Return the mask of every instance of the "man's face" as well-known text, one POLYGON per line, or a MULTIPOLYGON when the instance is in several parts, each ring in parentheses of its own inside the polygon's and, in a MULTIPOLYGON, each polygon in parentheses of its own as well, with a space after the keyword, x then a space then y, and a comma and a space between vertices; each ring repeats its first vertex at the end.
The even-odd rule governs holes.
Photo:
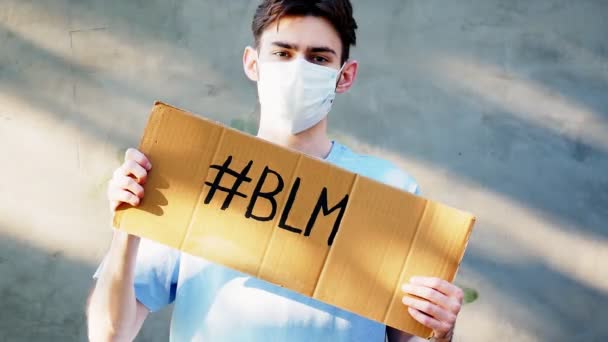
POLYGON ((261 35, 258 48, 254 49, 250 47, 246 48, 243 57, 244 70, 248 78, 254 81, 259 81, 260 63, 276 61, 290 61, 296 58, 302 58, 309 62, 328 67, 342 70, 336 89, 336 93, 344 93, 352 86, 356 78, 358 63, 351 59, 341 66, 342 43, 337 32, 328 20, 321 17, 307 16, 286 16, 269 26, 261 35))
POLYGON ((296 58, 303 58, 309 62, 324 66, 340 69, 341 65, 342 44, 338 34, 330 23, 325 18, 310 16, 287 16, 272 24, 261 35, 258 50, 259 62, 291 61, 296 58))

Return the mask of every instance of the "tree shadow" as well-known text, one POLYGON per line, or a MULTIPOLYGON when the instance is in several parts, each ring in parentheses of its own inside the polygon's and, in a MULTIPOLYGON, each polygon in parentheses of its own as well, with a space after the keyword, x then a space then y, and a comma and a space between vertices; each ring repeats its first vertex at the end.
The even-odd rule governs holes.
MULTIPOLYGON (((21 63, 16 63, 0 65, 0 88, 5 95, 9 95, 16 99, 21 99, 30 106, 55 116, 58 121, 76 127, 84 133, 95 138, 100 141, 108 140, 120 147, 131 145, 137 140, 128 130, 118 129, 116 124, 125 120, 120 111, 108 110, 106 116, 99 116, 95 117, 88 115, 89 111, 78 111, 76 103, 76 85, 69 88, 65 87, 65 78, 76 78, 80 84, 86 84, 94 87, 101 85, 100 79, 93 74, 92 70, 70 62, 64 58, 37 46, 14 31, 0 23, 0 37, 6 37, 0 44, 9 49, 18 49, 19 53, 15 58, 22 58, 21 63), (31 65, 24 68, 22 64, 31 65)), ((127 94, 137 101, 145 101, 147 96, 119 81, 110 79, 103 87, 111 90, 111 94, 117 97, 127 94)), ((14 113, 17 118, 20 113, 14 113)), ((150 106, 153 100, 149 100, 150 106)))
MULTIPOLYGON (((497 306, 496 310, 501 313, 502 319, 513 323, 518 329, 533 332, 536 337, 543 341, 576 341, 580 340, 603 341, 608 338, 608 328, 605 324, 605 318, 608 313, 608 295, 607 295, 549 267, 541 262, 532 260, 519 263, 510 263, 494 258, 489 258, 473 246, 468 249, 462 267, 470 270, 497 290, 508 299, 503 308, 497 306), (508 308, 514 306, 520 308, 527 315, 519 315, 508 308), (547 324, 553 327, 546 330, 547 324)), ((483 297, 483 301, 496 302, 495 298, 483 297)))
MULTIPOLYGON (((2 306, 0 313, 0 329, 3 341, 87 341, 85 310, 85 303, 92 281, 92 276, 97 266, 68 257, 63 250, 45 251, 26 243, 0 233, 0 275, 0 299, 2 306)), ((169 337, 168 320, 170 316, 171 307, 147 320, 138 338, 141 341, 167 341, 169 337)), ((0 223, 0 231, 4 227, 0 223)))
MULTIPOLYGON (((351 132, 355 138, 399 155, 407 156, 444 170, 468 182, 509 197, 529 208, 537 210, 564 223, 567 230, 608 238, 608 230, 602 225, 608 215, 608 178, 596 170, 608 169, 608 150, 558 132, 522 118, 530 114, 514 113, 486 99, 453 87, 437 85, 434 80, 418 79, 415 83, 410 81, 399 81, 387 74, 378 76, 394 80, 390 84, 399 88, 393 92, 407 94, 405 99, 388 98, 376 113, 383 115, 381 120, 361 109, 354 97, 370 97, 355 92, 339 103, 333 119, 335 130, 351 132), (421 97, 428 99, 428 94, 440 99, 445 105, 423 107, 421 97), (388 135, 379 132, 395 132, 388 135)), ((608 97, 594 98, 599 107, 602 102, 608 109, 608 97)), ((424 175, 414 175, 425 193, 424 175)), ((456 206, 466 208, 466 203, 450 203, 456 206)), ((608 93, 608 81, 603 88, 608 93)))

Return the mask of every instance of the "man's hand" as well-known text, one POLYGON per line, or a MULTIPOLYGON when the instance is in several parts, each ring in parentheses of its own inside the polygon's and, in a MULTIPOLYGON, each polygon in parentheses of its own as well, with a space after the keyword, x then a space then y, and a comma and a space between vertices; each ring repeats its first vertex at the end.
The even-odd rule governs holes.
POLYGON ((401 301, 406 305, 411 316, 417 321, 433 330, 433 337, 439 341, 450 341, 452 337, 457 317, 461 309, 464 297, 463 291, 458 287, 444 280, 438 278, 422 277, 412 277, 409 283, 403 284, 402 289, 406 294, 412 295, 416 297, 405 295, 401 301))
MULTIPOLYGON (((89 296, 87 307, 88 337, 90 341, 132 341, 136 336, 149 312, 147 308, 137 300, 134 289, 134 278, 137 255, 140 238, 121 231, 114 231, 114 236, 109 250, 100 269, 97 280, 94 284, 89 296)), ((144 195, 143 185, 152 166, 144 154, 135 149, 128 149, 125 154, 125 161, 114 173, 108 186, 107 195, 111 210, 114 211, 123 202, 137 207, 144 195)))
POLYGON ((125 152, 125 161, 120 167, 116 169, 108 186, 107 196, 110 203, 110 208, 112 212, 122 203, 127 203, 135 206, 139 205, 140 201, 144 195, 144 189, 142 185, 145 183, 148 171, 151 169, 151 163, 145 155, 136 149, 130 148, 125 152))

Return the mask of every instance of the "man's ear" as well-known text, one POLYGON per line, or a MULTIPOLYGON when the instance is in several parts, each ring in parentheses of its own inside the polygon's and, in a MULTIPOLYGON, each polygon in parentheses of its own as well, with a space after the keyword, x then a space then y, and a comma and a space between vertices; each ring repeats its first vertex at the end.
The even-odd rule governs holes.
POLYGON ((247 46, 244 51, 243 58, 243 65, 244 71, 246 75, 250 80, 258 82, 258 66, 257 53, 255 49, 249 46, 247 46))
POLYGON ((336 93, 343 93, 349 90, 352 86, 356 78, 358 69, 358 62, 355 60, 349 60, 344 64, 341 75, 336 88, 336 93))

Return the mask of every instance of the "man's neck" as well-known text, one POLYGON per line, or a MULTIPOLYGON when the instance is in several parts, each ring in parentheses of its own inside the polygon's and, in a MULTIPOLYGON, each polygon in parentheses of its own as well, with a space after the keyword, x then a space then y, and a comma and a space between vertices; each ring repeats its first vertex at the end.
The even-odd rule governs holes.
POLYGON ((332 147, 332 142, 327 136, 326 130, 327 128, 327 120, 325 119, 314 126, 302 132, 295 135, 266 127, 262 123, 258 132, 257 136, 263 139, 301 152, 305 154, 323 159, 327 157, 332 147))

